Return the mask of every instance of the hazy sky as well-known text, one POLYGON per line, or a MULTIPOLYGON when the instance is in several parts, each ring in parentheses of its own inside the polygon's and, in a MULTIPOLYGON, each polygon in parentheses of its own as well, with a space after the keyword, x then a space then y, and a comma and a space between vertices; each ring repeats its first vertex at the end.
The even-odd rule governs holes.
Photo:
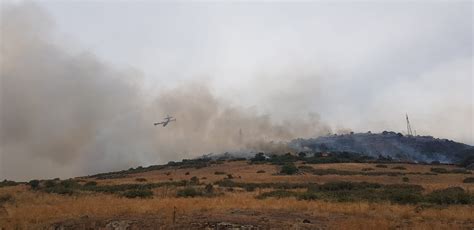
POLYGON ((256 138, 264 139, 319 135, 329 129, 335 132, 351 130, 358 132, 391 130, 405 133, 405 112, 417 133, 474 144, 473 19, 473 1, 396 1, 276 2, 194 2, 124 1, 42 1, 36 2, 2 1, 2 81, 2 152, 0 177, 25 179, 33 176, 54 177, 59 174, 70 176, 165 162, 237 146, 234 139, 235 130, 243 127, 256 138), (181 123, 176 123, 175 130, 159 134, 148 125, 166 113, 179 116, 181 123), (18 166, 33 156, 40 156, 35 167, 20 171, 18 166))
POLYGON ((298 3, 247 2, 241 3, 183 2, 179 3, 142 1, 138 2, 82 1, 67 2, 47 1, 41 3, 54 19, 59 39, 68 41, 68 48, 89 51, 120 68, 130 67, 142 72, 151 91, 192 79, 206 79, 218 95, 232 102, 254 107, 274 116, 292 116, 310 111, 319 113, 322 119, 333 125, 358 131, 391 129, 402 132, 405 127, 404 114, 408 113, 417 132, 455 139, 473 144, 473 82, 472 78, 473 50, 473 1, 450 1, 440 2, 418 1, 345 2, 329 3, 322 1, 298 3))

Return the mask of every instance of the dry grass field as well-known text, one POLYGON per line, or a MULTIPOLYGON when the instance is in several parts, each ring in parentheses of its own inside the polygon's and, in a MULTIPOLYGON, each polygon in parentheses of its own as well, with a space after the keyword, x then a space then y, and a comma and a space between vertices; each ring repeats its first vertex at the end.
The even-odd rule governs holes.
MULTIPOLYGON (((71 194, 59 194, 40 189, 33 189, 28 184, 0 187, 0 194, 0 228, 6 229, 236 229, 474 229, 474 205, 470 204, 436 204, 423 202, 403 204, 388 200, 374 201, 364 199, 337 201, 320 198, 312 199, 301 199, 295 196, 258 198, 262 195, 279 189, 270 186, 247 189, 239 184, 322 184, 339 181, 356 182, 367 182, 385 185, 396 184, 414 184, 423 186, 422 195, 428 194, 434 191, 451 187, 460 187, 471 194, 474 189, 474 183, 463 183, 464 178, 472 177, 472 174, 456 173, 432 173, 431 168, 436 167, 451 170, 456 166, 441 165, 387 164, 385 168, 379 167, 374 163, 306 164, 295 162, 303 170, 293 175, 280 175, 280 165, 264 164, 250 164, 246 161, 230 161, 199 168, 166 167, 158 170, 126 174, 123 178, 99 179, 92 177, 74 178, 82 186, 88 182, 95 181, 94 188, 120 185, 158 183, 169 183, 165 185, 151 187, 152 195, 146 198, 128 198, 115 193, 100 192, 84 189, 75 191, 71 194), (206 185, 212 184, 212 195, 180 196, 180 190, 191 185, 182 186, 171 183, 184 180, 191 181, 194 176, 199 180, 191 186, 197 189, 207 189, 206 185), (332 169, 357 173, 366 171, 405 173, 404 175, 340 175, 336 174, 320 175, 308 173, 309 167, 316 169, 332 169), (237 184, 231 187, 218 185, 225 179, 237 184), (399 165, 403 169, 393 169, 399 165)), ((296 193, 305 191, 311 188, 297 187, 284 190, 296 193)))

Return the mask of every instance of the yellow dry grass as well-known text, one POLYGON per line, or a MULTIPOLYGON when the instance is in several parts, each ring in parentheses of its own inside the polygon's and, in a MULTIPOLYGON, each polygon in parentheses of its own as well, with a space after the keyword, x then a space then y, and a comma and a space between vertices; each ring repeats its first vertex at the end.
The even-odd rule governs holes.
MULTIPOLYGON (((7 229, 28 229, 46 226, 54 222, 70 219, 76 219, 86 215, 101 218, 108 218, 116 216, 139 215, 159 215, 167 222, 171 221, 172 207, 176 207, 179 215, 197 213, 225 213, 233 209, 258 211, 267 213, 276 212, 296 212, 324 218, 329 221, 328 226, 334 229, 383 229, 398 228, 435 229, 455 229, 473 225, 474 214, 474 206, 449 206, 441 208, 427 208, 418 213, 414 205, 396 205, 388 203, 372 203, 364 202, 342 203, 319 201, 302 201, 291 198, 258 200, 254 197, 261 191, 249 192, 226 192, 225 195, 212 198, 175 198, 176 188, 169 188, 165 187, 154 189, 154 199, 127 199, 115 195, 97 194, 83 194, 76 196, 65 196, 32 191, 25 185, 20 186, 0 188, 0 195, 10 194, 14 196, 14 201, 4 204, 8 216, 0 216, 0 227, 7 229), (342 216, 336 220, 329 217, 342 216)), ((311 182, 322 183, 335 180, 358 181, 365 181, 383 183, 401 183, 401 177, 381 176, 350 176, 328 175, 324 176, 306 175, 285 176, 271 175, 278 172, 278 166, 270 165, 250 165, 245 162, 231 162, 200 169, 192 169, 160 170, 131 175, 130 178, 103 180, 97 181, 103 184, 136 183, 135 178, 146 178, 148 182, 156 182, 174 180, 189 179, 195 175, 199 178, 206 177, 202 182, 208 183, 222 179, 227 175, 214 175, 215 170, 234 174, 235 181, 248 182, 311 182), (263 169, 266 173, 255 173, 263 169)), ((473 191, 473 185, 462 183, 462 179, 471 175, 455 174, 440 174, 435 176, 425 175, 408 175, 411 183, 419 184, 429 191, 452 186, 460 186, 473 191)), ((377 170, 387 170, 396 165, 389 165, 388 169, 375 168, 375 164, 327 164, 311 166, 321 168, 333 168, 343 170, 360 170, 364 168, 371 167, 377 170)), ((403 165, 407 172, 429 172, 430 166, 410 165, 403 165)))
POLYGON ((256 193, 233 192, 214 198, 176 198, 132 199, 122 198, 117 196, 99 194, 75 196, 64 196, 28 191, 25 186, 19 188, 2 191, 2 194, 14 192, 15 203, 4 205, 9 214, 8 218, 0 219, 0 225, 10 230, 17 227, 24 228, 29 228, 46 225, 56 221, 79 218, 84 215, 102 218, 117 216, 147 214, 159 215, 169 222, 171 217, 172 207, 176 207, 179 214, 198 212, 217 212, 222 213, 232 209, 251 210, 266 212, 278 211, 307 213, 311 215, 325 217, 333 215, 347 215, 347 220, 333 222, 331 226, 341 229, 386 229, 397 224, 402 220, 409 220, 416 223, 419 227, 428 227, 439 220, 444 220, 446 224, 473 220, 474 206, 452 206, 441 209, 427 209, 419 213, 415 213, 415 206, 409 205, 394 205, 387 203, 369 203, 365 202, 349 203, 335 203, 320 201, 301 201, 294 199, 272 199, 258 200, 254 198, 256 193))

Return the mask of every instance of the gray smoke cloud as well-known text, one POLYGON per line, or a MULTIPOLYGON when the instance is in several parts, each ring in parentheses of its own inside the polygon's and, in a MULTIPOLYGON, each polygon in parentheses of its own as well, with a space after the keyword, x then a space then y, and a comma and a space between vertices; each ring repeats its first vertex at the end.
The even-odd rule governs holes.
POLYGON ((24 180, 34 178, 57 177, 61 178, 119 169, 145 164, 164 163, 170 160, 179 160, 185 157, 192 157, 211 152, 266 148, 264 143, 271 141, 286 141, 296 137, 312 137, 329 132, 329 128, 321 122, 317 114, 309 114, 297 120, 285 119, 274 120, 272 116, 258 113, 254 110, 228 104, 214 95, 205 82, 191 82, 160 91, 155 99, 151 100, 142 91, 140 74, 135 71, 122 71, 103 63, 91 53, 72 54, 62 48, 53 41, 54 22, 44 11, 34 4, 3 5, 1 9, 1 34, 0 149, 0 179, 24 180), (164 128, 154 127, 153 123, 167 114, 176 117, 177 121, 164 128))

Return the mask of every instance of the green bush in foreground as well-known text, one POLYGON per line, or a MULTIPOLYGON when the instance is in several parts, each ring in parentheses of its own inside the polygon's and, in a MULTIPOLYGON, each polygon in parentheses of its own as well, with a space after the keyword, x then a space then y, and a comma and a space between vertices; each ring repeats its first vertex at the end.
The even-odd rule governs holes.
POLYGON ((432 172, 439 173, 444 173, 461 174, 470 174, 472 173, 468 170, 460 168, 456 168, 451 170, 449 170, 445 168, 432 168, 430 169, 432 172))
POLYGON ((426 195, 422 194, 423 189, 420 185, 404 184, 396 184, 384 185, 375 183, 359 182, 345 182, 331 182, 320 185, 312 185, 307 187, 307 191, 303 192, 299 192, 283 189, 279 189, 272 191, 263 193, 256 197, 258 199, 263 199, 271 197, 279 198, 294 197, 298 199, 307 200, 322 199, 322 200, 342 202, 355 201, 366 201, 373 202, 388 201, 399 204, 408 204, 427 203, 443 205, 460 204, 472 204, 474 201, 474 195, 467 192, 459 187, 453 187, 434 191, 426 195))
POLYGON ((1 205, 7 202, 12 201, 14 200, 13 196, 10 194, 3 194, 5 195, 0 195, 0 205, 1 205))
POLYGON ((150 198, 153 196, 153 192, 151 190, 147 189, 137 189, 133 190, 129 190, 122 193, 123 196, 129 198, 150 198))
POLYGON ((403 170, 406 170, 406 168, 402 166, 396 166, 391 169, 403 170))
POLYGON ((474 183, 474 177, 468 177, 470 178, 465 178, 463 181, 463 183, 474 183))
POLYGON ((202 192, 192 187, 186 187, 186 188, 178 190, 177 193, 177 197, 191 197, 202 196, 203 194, 202 192))
POLYGON ((448 173, 448 170, 444 168, 431 168, 430 171, 437 173, 448 173))
POLYGON ((86 183, 85 182, 84 187, 92 187, 97 186, 97 182, 95 181, 90 181, 86 183))
POLYGON ((40 182, 39 180, 30 180, 28 184, 30 185, 31 189, 35 190, 39 188, 40 182))
POLYGON ((274 191, 263 193, 262 194, 257 196, 256 198, 259 199, 263 199, 271 197, 280 198, 294 197, 298 195, 298 193, 296 192, 291 191, 287 190, 274 190, 274 191))
POLYGON ((6 179, 0 182, 0 188, 2 187, 11 186, 15 186, 19 184, 18 182, 7 180, 6 179))
POLYGON ((436 190, 431 193, 427 195, 427 201, 431 203, 442 204, 469 204, 473 203, 473 195, 470 194, 463 189, 459 187, 452 187, 448 188, 439 190, 436 190))
POLYGON ((298 172, 298 168, 292 163, 288 163, 284 165, 283 165, 280 171, 281 174, 292 175, 297 173, 298 172))

